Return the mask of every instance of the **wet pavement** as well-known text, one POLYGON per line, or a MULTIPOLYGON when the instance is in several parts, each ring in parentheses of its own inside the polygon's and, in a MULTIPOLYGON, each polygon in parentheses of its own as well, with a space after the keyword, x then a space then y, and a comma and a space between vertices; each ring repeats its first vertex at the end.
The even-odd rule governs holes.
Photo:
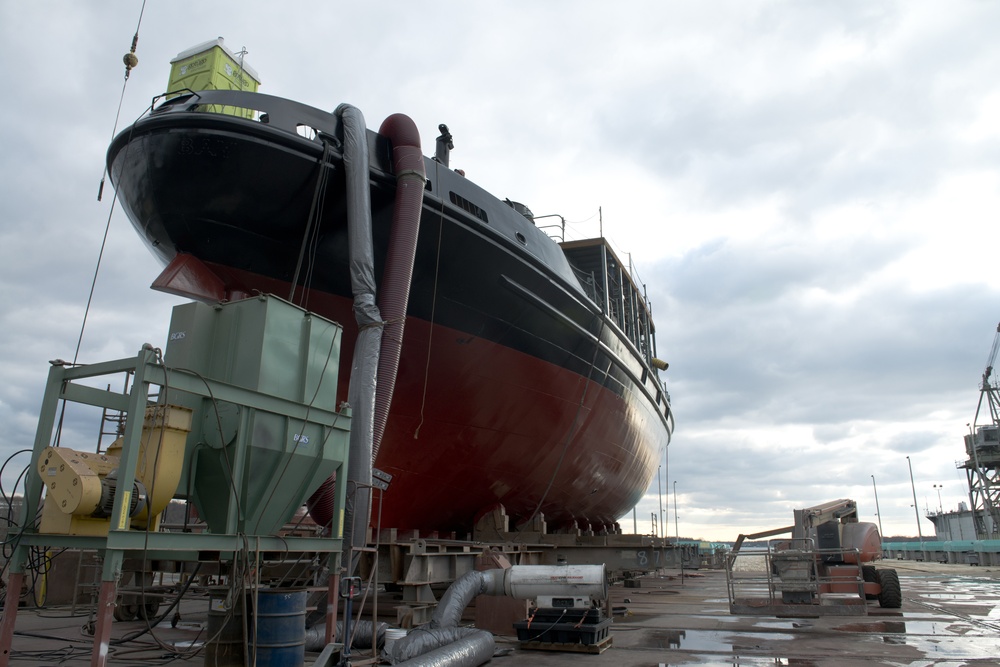
MULTIPOLYGON (((680 578, 678 571, 642 578, 638 589, 612 585, 612 604, 616 611, 610 633, 611 646, 599 654, 523 650, 514 637, 497 637, 498 652, 489 665, 596 666, 650 667, 688 665, 731 667, 837 667, 855 665, 884 665, 896 667, 974 667, 1000 664, 1000 569, 887 560, 879 566, 894 567, 899 571, 904 599, 902 609, 886 610, 871 602, 868 616, 805 618, 779 618, 764 616, 734 616, 729 613, 724 571, 703 570, 680 578)), ((88 615, 71 616, 68 609, 19 610, 12 665, 89 665, 91 639, 85 633, 88 615)), ((207 613, 205 601, 186 602, 176 628, 168 623, 112 648, 108 665, 204 665, 204 656, 175 657, 170 651, 197 641, 207 613)), ((143 621, 114 624, 113 638, 145 629, 143 621)), ((392 610, 392 600, 379 601, 380 609, 392 610)), ((307 654, 306 665, 310 665, 317 654, 307 654)))
MULTIPOLYGON (((615 605, 623 604, 629 610, 624 617, 616 617, 613 627, 613 647, 600 656, 576 657, 595 665, 695 665, 737 667, 789 665, 799 667, 836 667, 850 665, 888 665, 904 667, 1000 665, 1000 572, 985 568, 888 561, 879 566, 895 567, 900 574, 904 598, 902 609, 882 609, 872 602, 867 616, 804 618, 779 618, 764 616, 736 616, 729 614, 724 572, 700 571, 693 577, 653 577, 642 580, 642 589, 614 589, 615 605)), ((541 657, 522 664, 543 665, 569 665, 565 655, 557 659, 541 657)))

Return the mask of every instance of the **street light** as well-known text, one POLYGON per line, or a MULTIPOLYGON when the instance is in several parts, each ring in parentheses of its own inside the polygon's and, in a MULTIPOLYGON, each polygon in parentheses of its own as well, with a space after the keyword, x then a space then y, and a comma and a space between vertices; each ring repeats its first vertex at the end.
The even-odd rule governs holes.
MULTIPOLYGON (((658 466, 657 478, 658 484, 659 512, 659 523, 662 531, 663 523, 663 497, 661 471, 662 466, 658 466)), ((655 537, 661 537, 660 530, 655 531, 655 537)))
POLYGON ((881 520, 881 515, 879 507, 877 492, 876 481, 874 475, 871 475, 872 480, 873 484, 874 496, 875 494, 876 514, 878 519, 879 527, 879 532, 880 536, 885 537, 882 527, 881 520))
MULTIPOLYGON (((679 529, 677 507, 677 495, 676 486, 677 482, 675 479, 673 483, 674 495, 675 532, 675 540, 678 545, 674 548, 679 548, 679 529)), ((682 549, 680 553, 680 562, 681 584, 684 585, 684 553, 682 549)))
POLYGON ((676 486, 677 482, 676 479, 673 483, 674 501, 675 525, 675 540, 679 543, 679 529, 678 525, 677 502, 677 495, 676 486))
POLYGON ((911 489, 913 497, 913 505, 917 522, 918 536, 922 546, 923 540, 920 524, 919 510, 918 507, 915 492, 915 486, 913 481, 912 464, 909 456, 906 457, 908 464, 911 483, 911 489))
MULTIPOLYGON (((666 503, 666 517, 664 517, 664 510, 661 506, 660 523, 663 528, 663 533, 662 537, 665 539, 667 534, 669 518, 669 487, 668 485, 666 503)), ((664 446, 664 468, 663 481, 669 481, 669 446, 664 446)))
POLYGON ((937 490, 938 498, 939 496, 939 514, 943 514, 943 506, 941 498, 941 490, 943 487, 943 485, 933 484, 933 488, 937 490))

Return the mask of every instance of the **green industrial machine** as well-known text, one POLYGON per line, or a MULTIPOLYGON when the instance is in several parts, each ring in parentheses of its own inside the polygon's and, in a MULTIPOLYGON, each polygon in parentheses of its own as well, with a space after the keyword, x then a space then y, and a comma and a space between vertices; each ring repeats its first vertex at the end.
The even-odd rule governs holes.
MULTIPOLYGON (((239 405, 215 396, 174 395, 167 386, 167 401, 193 409, 195 416, 186 451, 184 471, 178 489, 178 497, 189 497, 212 533, 272 534, 288 521, 311 493, 334 472, 349 438, 350 418, 345 410, 329 425, 308 419, 310 410, 317 414, 336 411, 336 396, 342 327, 273 296, 263 296, 214 306, 193 302, 174 308, 164 360, 166 367, 288 401, 306 406, 306 419, 296 418, 275 409, 239 405)), ((340 534, 340 526, 332 526, 334 534, 340 534)))
MULTIPOLYGON (((5 613, 0 623, 0 646, 10 646, 30 549, 96 549, 103 561, 92 664, 105 665, 113 615, 126 561, 146 564, 155 561, 226 561, 242 567, 267 560, 325 556, 322 562, 334 573, 343 547, 342 528, 347 483, 336 485, 333 501, 333 524, 321 533, 287 535, 281 530, 307 498, 330 476, 346 480, 351 416, 349 408, 335 405, 342 327, 271 295, 222 304, 191 303, 175 307, 165 355, 147 343, 135 357, 83 365, 53 361, 42 401, 19 521, 10 530, 17 535, 9 561, 5 613), (122 415, 121 436, 106 452, 81 452, 60 441, 61 410, 70 406, 92 408, 122 415), (191 499, 208 530, 170 532, 155 519, 170 497, 191 499), (122 391, 120 378, 130 378, 122 391)), ((331 574, 327 604, 336 604, 335 580, 331 574)))

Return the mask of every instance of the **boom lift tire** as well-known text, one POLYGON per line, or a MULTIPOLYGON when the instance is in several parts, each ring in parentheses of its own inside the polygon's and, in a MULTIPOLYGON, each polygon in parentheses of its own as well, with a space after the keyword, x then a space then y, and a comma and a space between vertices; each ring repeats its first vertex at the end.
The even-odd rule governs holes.
MULTIPOLYGON (((862 575, 864 583, 877 583, 878 581, 876 566, 871 565, 862 565, 862 575)), ((870 594, 866 593, 865 598, 867 600, 875 600, 880 597, 876 594, 870 594)))
POLYGON ((897 572, 893 569, 880 569, 876 571, 878 583, 881 587, 881 591, 878 597, 879 601, 880 607, 885 608, 897 609, 901 607, 902 603, 902 597, 901 588, 897 572))

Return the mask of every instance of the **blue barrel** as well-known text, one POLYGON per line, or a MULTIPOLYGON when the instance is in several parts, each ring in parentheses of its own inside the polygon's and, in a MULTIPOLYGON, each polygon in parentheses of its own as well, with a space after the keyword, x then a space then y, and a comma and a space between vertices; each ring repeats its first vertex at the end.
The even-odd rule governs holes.
POLYGON ((305 650, 305 625, 307 590, 271 589, 258 591, 256 625, 256 647, 257 667, 303 667, 305 650))

